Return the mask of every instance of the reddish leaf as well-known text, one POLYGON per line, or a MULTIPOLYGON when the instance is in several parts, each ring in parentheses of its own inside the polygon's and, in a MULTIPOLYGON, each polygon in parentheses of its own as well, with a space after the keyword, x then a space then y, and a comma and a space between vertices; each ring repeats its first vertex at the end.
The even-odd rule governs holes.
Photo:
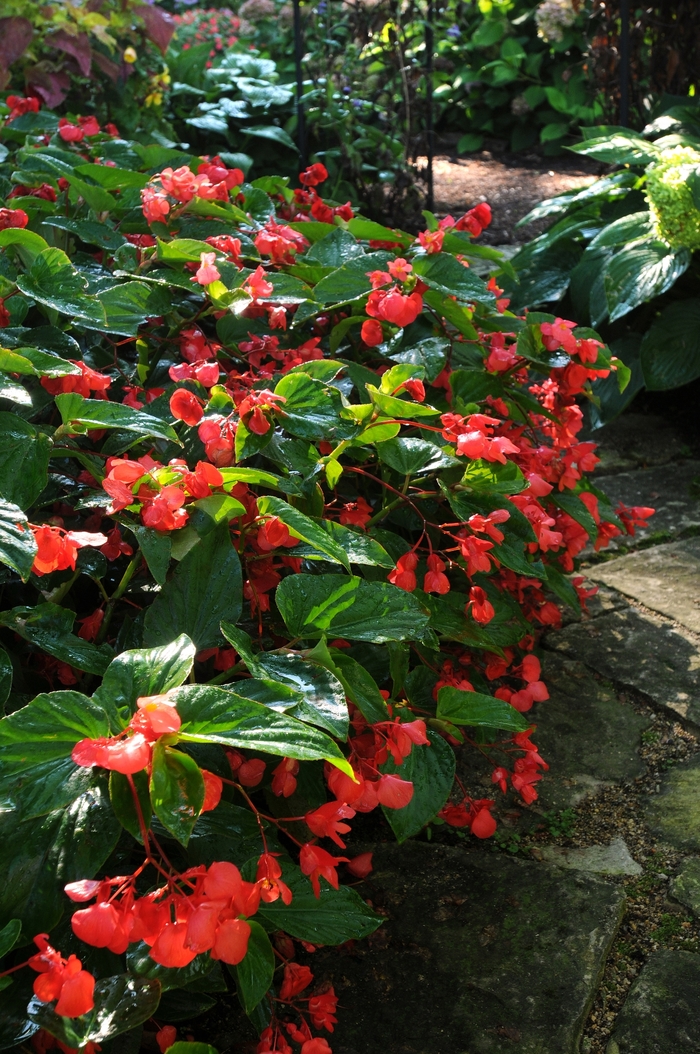
POLYGON ((91 69, 92 51, 87 34, 83 33, 74 36, 61 30, 47 38, 46 42, 49 46, 65 52, 75 58, 81 72, 85 76, 89 76, 91 69))
POLYGON ((12 16, 0 19, 0 65, 9 67, 22 55, 31 42, 33 35, 33 29, 29 20, 20 16, 12 16))
POLYGON ((164 54, 175 31, 175 21, 168 13, 154 6, 145 4, 135 7, 133 12, 143 19, 148 37, 164 54))
POLYGON ((116 84, 120 80, 121 68, 119 64, 110 59, 102 53, 95 51, 92 55, 93 62, 98 68, 116 84))
POLYGON ((70 78, 66 72, 54 73, 45 68, 44 64, 38 64, 27 71, 26 75, 28 92, 41 97, 46 105, 50 108, 54 108, 64 100, 70 87, 70 78))

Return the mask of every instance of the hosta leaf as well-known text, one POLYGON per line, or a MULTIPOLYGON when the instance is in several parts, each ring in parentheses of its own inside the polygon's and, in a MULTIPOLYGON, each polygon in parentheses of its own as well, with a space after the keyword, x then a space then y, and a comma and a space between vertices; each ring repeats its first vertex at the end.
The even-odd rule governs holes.
POLYGON ((641 364, 646 387, 652 390, 666 390, 684 385, 700 376, 700 298, 680 300, 668 305, 652 323, 642 339, 641 352, 641 364))
POLYGON ((627 246, 613 256, 606 265, 603 279, 605 295, 611 322, 615 321, 643 303, 667 291, 688 268, 691 260, 691 252, 685 248, 674 252, 665 243, 658 241, 641 241, 627 246))
POLYGON ((336 575, 311 575, 301 574, 288 577, 277 587, 276 603, 291 633, 296 637, 317 638, 323 635, 381 643, 391 640, 420 639, 428 623, 428 615, 412 595, 389 584, 368 582, 356 577, 336 575))

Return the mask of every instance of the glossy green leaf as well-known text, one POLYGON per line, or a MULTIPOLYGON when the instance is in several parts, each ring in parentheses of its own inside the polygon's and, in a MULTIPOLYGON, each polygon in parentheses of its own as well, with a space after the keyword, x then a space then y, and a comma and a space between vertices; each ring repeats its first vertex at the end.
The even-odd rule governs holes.
POLYGON ((28 1019, 26 1011, 28 1002, 32 996, 32 983, 34 975, 30 976, 30 971, 24 971, 18 976, 13 978, 13 983, 4 990, 0 990, 0 1050, 10 1050, 27 1041, 38 1031, 39 1026, 28 1019))
POLYGON ((312 260, 326 267, 338 268, 355 257, 364 256, 364 251, 350 231, 336 228, 327 235, 315 243, 305 255, 305 260, 312 260))
POLYGON ((12 688, 13 678, 14 673, 11 659, 5 650, 0 647, 0 716, 2 716, 2 712, 12 688))
POLYGON ((336 575, 300 575, 286 577, 277 588, 276 603, 289 630, 295 637, 316 638, 323 635, 381 643, 390 640, 420 639, 428 623, 428 616, 412 595, 390 584, 368 582, 356 577, 336 575))
POLYGON ((384 699, 373 677, 362 665, 341 649, 334 649, 328 653, 333 663, 333 669, 343 685, 349 699, 356 705, 367 721, 371 724, 389 719, 389 713, 384 699))
POLYGON ((325 759, 345 771, 349 771, 349 766, 336 744, 323 732, 291 717, 273 711, 263 705, 221 688, 204 685, 188 685, 173 690, 172 696, 183 723, 179 736, 183 741, 219 743, 224 746, 255 750, 305 760, 325 759))
POLYGON ((105 712, 85 696, 75 691, 60 691, 38 696, 26 706, 0 720, 0 799, 7 807, 17 809, 24 818, 36 817, 64 807, 85 790, 90 781, 90 770, 77 767, 71 759, 72 749, 79 740, 110 735, 110 729, 105 712))
POLYGON ((165 828, 183 845, 187 844, 202 807, 205 790, 202 774, 196 762, 188 755, 164 745, 162 740, 157 740, 154 748, 149 790, 154 812, 165 828))
POLYGON ((76 321, 91 324, 103 324, 106 320, 104 309, 96 297, 87 295, 87 281, 72 264, 68 256, 59 248, 46 248, 37 254, 27 273, 18 277, 17 284, 20 290, 26 295, 44 306, 63 314, 72 316, 76 321))
POLYGON ((0 561, 11 568, 19 574, 24 582, 28 579, 37 551, 37 546, 32 532, 29 527, 26 515, 16 504, 0 499, 0 561))
POLYGON ((130 529, 136 538, 149 570, 156 582, 161 586, 165 584, 171 559, 172 545, 170 534, 162 532, 143 526, 132 526, 130 529))
POLYGON ((287 712, 292 716, 325 729, 341 741, 347 738, 349 719, 344 687, 337 677, 322 665, 291 653, 277 655, 261 653, 256 660, 256 667, 264 672, 269 678, 279 681, 303 695, 303 701, 287 712))
POLYGON ((147 646, 164 645, 175 639, 180 634, 187 634, 199 650, 217 645, 221 640, 219 625, 222 619, 236 623, 242 611, 242 583, 240 561, 231 543, 228 525, 223 525, 208 534, 181 560, 172 577, 161 590, 147 612, 144 625, 144 641, 147 646))
POLYGON ((399 842, 414 836, 437 814, 447 801, 453 785, 455 772, 455 754, 453 748, 437 733, 428 730, 429 745, 414 745, 410 754, 398 768, 390 757, 382 768, 383 773, 393 773, 413 783, 414 791, 411 801, 403 809, 390 809, 383 807, 384 814, 399 842))
POLYGON ((359 528, 353 529, 342 525, 332 520, 325 519, 320 522, 323 530, 339 545, 343 548, 350 562, 355 564, 393 568, 395 563, 381 544, 359 528))
POLYGON ((692 298, 677 301, 668 305, 652 323, 642 339, 641 350, 641 365, 646 386, 651 390, 666 390, 688 384, 700 375, 700 299, 692 298))
POLYGON ((113 650, 107 643, 98 646, 82 639, 71 632, 76 613, 53 603, 42 603, 32 607, 17 607, 0 614, 0 624, 7 627, 38 648, 78 669, 102 676, 113 658, 113 650))
POLYGON ((446 686, 439 689, 437 715, 438 719, 446 720, 456 725, 481 726, 512 732, 520 732, 529 728, 529 723, 524 716, 508 703, 503 700, 477 692, 463 691, 453 687, 446 686))
POLYGON ((63 376, 74 375, 80 372, 77 366, 55 354, 32 347, 20 347, 14 350, 0 348, 0 370, 11 373, 17 373, 30 376, 45 376, 53 378, 63 376))
POLYGON ((186 634, 182 634, 163 646, 123 651, 114 658, 105 672, 102 684, 93 697, 95 702, 114 712, 118 707, 127 707, 130 714, 135 708, 136 700, 141 697, 162 694, 182 684, 187 678, 191 671, 196 651, 195 645, 186 634))
POLYGON ((129 972, 139 977, 156 980, 160 983, 162 992, 176 989, 205 980, 219 967, 207 954, 201 954, 184 967, 165 967, 155 962, 150 956, 150 947, 143 940, 130 945, 126 954, 126 962, 129 972))
POLYGON ((688 268, 691 260, 691 252, 685 248, 674 252, 664 243, 659 241, 641 241, 625 247, 609 260, 604 273, 604 289, 611 323, 615 321, 643 303, 667 291, 688 268))
POLYGON ((394 258, 393 254, 383 251, 363 255, 344 264, 317 284, 314 291, 315 298, 321 303, 337 303, 355 300, 369 293, 372 287, 366 273, 376 270, 386 270, 387 263, 394 258))
POLYGON ((343 547, 334 542, 333 537, 318 524, 295 508, 279 498, 271 496, 263 496, 258 499, 258 512, 263 516, 276 516, 292 531, 293 535, 306 542, 313 548, 324 554, 333 562, 341 564, 349 570, 349 563, 347 555, 343 547))
POLYGON ((97 298, 104 311, 106 321, 94 325, 96 329, 104 332, 135 337, 139 328, 147 319, 168 313, 172 300, 166 291, 149 283, 134 280, 116 285, 97 294, 97 298))
POLYGON ((283 879, 292 891, 293 900, 286 906, 281 899, 271 903, 260 903, 259 915, 274 929, 281 929, 292 936, 315 944, 336 945, 352 939, 359 940, 374 932, 383 921, 362 899, 355 890, 347 886, 340 886, 338 890, 333 889, 321 880, 321 896, 317 899, 308 880, 297 867, 283 865, 283 879))
POLYGON ((261 1001, 272 984, 275 967, 275 955, 267 933, 260 924, 251 919, 247 921, 251 929, 246 956, 235 968, 235 973, 238 993, 245 1012, 249 1015, 261 1001))
POLYGON ((64 424, 79 426, 76 431, 86 431, 94 429, 114 428, 133 433, 143 437, 159 438, 179 443, 177 435, 171 426, 161 419, 141 410, 136 410, 122 404, 99 400, 87 399, 73 392, 59 395, 55 399, 64 424))
MULTIPOLYGON (((219 804, 215 810, 202 814, 196 823, 188 845, 188 859, 192 865, 202 864, 209 866, 215 861, 223 859, 243 861, 258 857, 263 851, 260 828, 252 811, 247 807, 233 805, 224 799, 219 804)), ((261 820, 266 835, 266 839, 271 851, 276 851, 278 847, 274 829, 261 820)))
POLYGON ((380 460, 402 475, 412 475, 433 472, 463 464, 460 460, 444 452, 442 448, 425 440, 414 438, 396 438, 377 444, 377 450, 380 460))
POLYGON ((141 819, 143 819, 146 828, 150 827, 152 816, 152 808, 149 792, 149 779, 145 771, 135 773, 131 776, 139 804, 140 818, 129 779, 122 774, 112 770, 109 777, 109 792, 112 809, 119 822, 137 841, 142 842, 142 828, 141 819))
POLYGON ((79 1048, 90 1042, 102 1042, 130 1030, 147 1020, 156 1012, 160 999, 161 987, 158 981, 121 974, 96 981, 94 994, 95 1006, 89 1013, 77 1018, 68 1018, 57 1015, 51 1004, 44 1003, 35 998, 30 1002, 27 1013, 30 1019, 69 1046, 79 1048))
POLYGON ((569 148, 576 153, 610 164, 627 164, 645 166, 659 159, 659 148, 653 143, 632 132, 625 131, 610 135, 587 139, 569 148))
POLYGON ((275 412, 287 432, 302 439, 337 441, 349 438, 359 430, 355 424, 341 418, 342 400, 338 389, 315 380, 304 372, 287 374, 276 386, 275 393, 285 398, 285 403, 276 404, 275 412))
POLYGON ((10 952, 17 942, 21 933, 22 925, 20 919, 11 919, 0 931, 0 960, 10 952))
POLYGON ((494 294, 488 291, 483 280, 477 276, 471 268, 465 267, 451 254, 441 252, 417 257, 413 261, 414 272, 430 287, 448 296, 455 296, 459 299, 470 302, 491 303, 495 300, 494 294))
POLYGON ((398 363, 409 363, 423 366, 425 370, 428 381, 432 383, 445 366, 450 348, 449 342, 441 337, 430 337, 405 349, 390 355, 391 360, 398 363))
POLYGON ((374 385, 367 384, 366 388, 371 401, 384 415, 401 419, 411 419, 434 416, 441 412, 428 404, 415 402, 411 400, 406 400, 380 392, 374 385))
POLYGON ((69 800, 63 807, 32 819, 11 810, 0 813, 0 831, 5 863, 0 891, 0 926, 13 917, 21 920, 25 943, 37 932, 49 932, 59 921, 67 905, 63 888, 66 883, 94 876, 115 849, 121 830, 109 800, 106 774, 84 769, 67 796, 65 783, 60 789, 69 800))
POLYGON ((7 413, 0 413, 0 495, 7 501, 25 510, 29 508, 46 486, 48 479, 48 466, 52 443, 47 436, 38 432, 33 426, 15 414, 7 413))

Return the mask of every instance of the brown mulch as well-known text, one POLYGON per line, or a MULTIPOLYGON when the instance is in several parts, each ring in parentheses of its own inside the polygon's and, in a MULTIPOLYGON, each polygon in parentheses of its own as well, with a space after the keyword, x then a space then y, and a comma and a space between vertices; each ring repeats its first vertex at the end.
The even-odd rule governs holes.
MULTIPOLYGON (((547 227, 550 221, 542 221, 516 229, 516 223, 540 202, 568 190, 581 188, 593 182, 604 169, 599 163, 568 153, 553 157, 545 157, 536 153, 514 154, 491 148, 460 158, 453 152, 438 153, 434 160, 435 214, 441 217, 450 213, 457 216, 482 201, 487 201, 493 209, 493 224, 481 235, 480 242, 493 245, 526 242, 547 227)), ((417 157, 416 162, 420 169, 424 168, 427 158, 417 157)))

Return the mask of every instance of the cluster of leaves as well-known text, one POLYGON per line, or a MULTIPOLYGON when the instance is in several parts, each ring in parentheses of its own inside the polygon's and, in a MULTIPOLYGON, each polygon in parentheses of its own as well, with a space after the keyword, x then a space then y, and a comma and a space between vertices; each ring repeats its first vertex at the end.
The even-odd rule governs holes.
POLYGON ((536 751, 527 712, 547 694, 534 648, 539 630, 560 620, 555 596, 577 608, 586 590, 568 575, 589 539, 599 546, 651 510, 614 510, 585 475, 596 463, 592 444, 579 442, 581 396, 617 365, 593 332, 547 315, 516 316, 494 282, 479 278, 468 263, 500 258, 471 240, 489 220, 488 206, 438 223, 430 213, 418 238, 367 220, 315 190, 328 174, 320 163, 303 173, 296 191, 280 176, 245 182, 242 171, 163 146, 127 141, 89 117, 27 111, 15 100, 5 108, 0 225, 0 559, 2 563, 0 781, 2 842, 0 1046, 13 1046, 42 1030, 41 1049, 101 1042, 157 1014, 164 1022, 211 1006, 217 992, 234 987, 262 1035, 259 1051, 289 1052, 288 1036, 306 1054, 329 1054, 328 1042, 310 1027, 333 1029, 333 989, 302 998, 312 972, 294 960, 300 948, 362 938, 382 921, 350 886, 339 884, 338 865, 366 876, 371 860, 333 856, 317 843, 326 836, 344 848, 345 820, 380 806, 399 841, 413 836, 436 816, 481 838, 494 834, 493 802, 454 782, 455 748, 478 749, 496 788, 532 803, 546 763, 536 751))
POLYGON ((45 105, 55 108, 65 102, 68 107, 91 105, 106 121, 125 117, 130 108, 122 103, 125 95, 142 106, 152 91, 151 81, 163 73, 163 57, 176 25, 172 17, 153 3, 145 3, 140 0, 103 0, 98 4, 87 2, 51 5, 40 5, 24 0, 8 0, 3 5, 0 23, 0 89, 11 83, 19 90, 41 99, 45 105))
POLYGON ((612 166, 611 171, 582 190, 568 192, 539 204, 522 222, 553 217, 554 222, 547 231, 524 246, 513 260, 518 280, 508 286, 518 310, 552 304, 601 329, 611 347, 632 371, 632 380, 623 395, 605 380, 594 385, 599 404, 592 406, 594 423, 604 423, 619 414, 640 389, 663 390, 681 386, 700 376, 700 343, 697 337, 700 314, 696 256, 700 198, 700 110, 691 103, 666 110, 638 134, 622 128, 606 126, 585 130, 583 141, 570 149, 612 166))

